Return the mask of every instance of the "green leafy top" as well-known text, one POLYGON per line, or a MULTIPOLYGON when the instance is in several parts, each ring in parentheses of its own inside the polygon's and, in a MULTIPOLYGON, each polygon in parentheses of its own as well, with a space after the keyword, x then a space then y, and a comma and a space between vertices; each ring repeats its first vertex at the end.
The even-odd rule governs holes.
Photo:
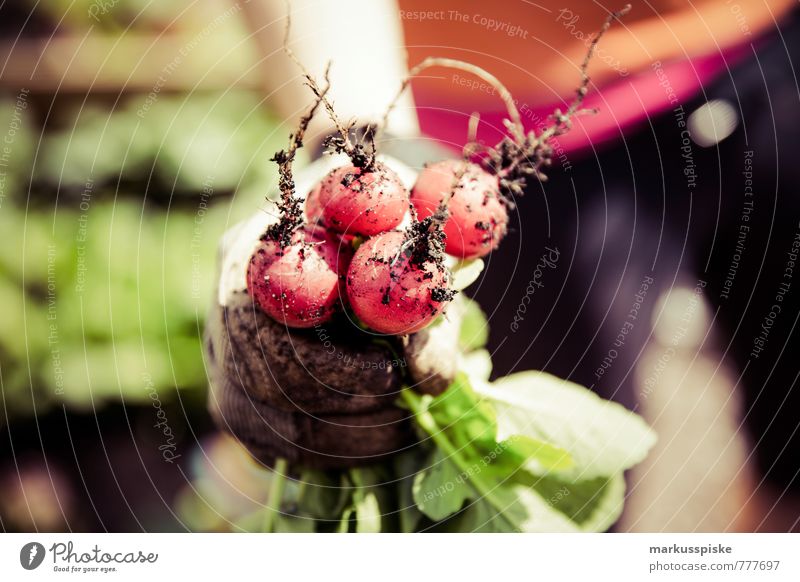
POLYGON ((461 374, 445 392, 435 398, 404 389, 399 402, 413 413, 421 444, 397 456, 392 463, 362 467, 337 474, 305 471, 299 477, 300 486, 287 489, 298 493, 284 500, 272 531, 325 531, 358 532, 395 531, 505 532, 562 531, 606 531, 621 514, 625 493, 624 470, 642 459, 656 438, 640 419, 620 406, 606 402, 582 388, 545 374, 521 373, 491 384, 477 378, 475 390, 466 374, 461 374))
POLYGON ((630 412, 617 403, 603 400, 592 392, 578 385, 542 372, 529 371, 510 375, 492 384, 477 382, 476 389, 491 402, 497 412, 501 437, 520 434, 552 443, 567 450, 575 461, 575 467, 569 472, 572 479, 590 479, 595 477, 615 475, 642 461, 655 441, 655 435, 640 417, 630 412))

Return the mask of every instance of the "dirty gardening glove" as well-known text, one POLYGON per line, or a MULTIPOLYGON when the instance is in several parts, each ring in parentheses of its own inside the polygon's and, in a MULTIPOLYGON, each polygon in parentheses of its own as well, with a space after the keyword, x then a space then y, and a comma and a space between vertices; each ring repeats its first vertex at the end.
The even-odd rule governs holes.
MULTIPOLYGON (((406 411, 394 405, 403 386, 430 393, 441 393, 453 379, 458 353, 458 303, 452 304, 442 322, 406 337, 380 337, 361 330, 342 313, 335 320, 310 329, 289 329, 260 310, 246 291, 246 267, 259 238, 275 217, 261 210, 249 220, 233 227, 225 234, 220 246, 218 293, 214 299, 206 327, 205 342, 211 388, 208 406, 217 425, 237 438, 257 460, 270 466, 280 456, 291 463, 320 468, 346 467, 373 462, 414 442, 415 435, 406 411)), ((335 165, 328 158, 311 164, 297 180, 297 193, 303 195, 335 165)), ((416 173, 395 160, 386 160, 410 188, 416 173)))

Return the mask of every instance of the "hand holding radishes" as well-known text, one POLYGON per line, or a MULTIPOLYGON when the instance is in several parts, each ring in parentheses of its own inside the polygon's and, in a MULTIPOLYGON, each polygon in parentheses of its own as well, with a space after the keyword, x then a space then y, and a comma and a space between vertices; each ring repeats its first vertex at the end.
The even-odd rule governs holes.
POLYGON ((430 58, 411 70, 410 77, 432 66, 452 67, 473 73, 494 86, 508 109, 507 136, 492 147, 470 141, 461 159, 428 163, 415 178, 377 154, 375 126, 356 136, 353 123, 343 125, 323 89, 305 69, 304 76, 316 99, 285 150, 277 153, 281 195, 278 220, 233 250, 233 266, 223 265, 222 281, 229 287, 210 321, 208 350, 213 383, 212 411, 217 421, 241 440, 258 460, 277 467, 273 480, 285 479, 287 459, 302 483, 318 483, 321 476, 308 468, 348 468, 324 474, 331 484, 281 499, 271 499, 268 530, 312 525, 315 531, 387 530, 418 531, 603 531, 618 517, 624 494, 624 471, 643 458, 655 438, 639 417, 578 387, 539 372, 525 372, 489 383, 491 360, 485 346, 488 323, 476 303, 455 294, 479 275, 483 257, 498 248, 508 228, 509 216, 530 179, 543 180, 553 152, 548 140, 568 130, 588 88, 586 66, 600 36, 621 13, 613 13, 590 44, 576 98, 564 113, 555 111, 550 127, 526 133, 510 92, 491 74, 463 61, 430 58), (298 195, 291 167, 309 121, 321 104, 338 132, 325 141, 328 151, 347 160, 302 186, 306 206, 298 195), (545 492, 556 485, 572 495, 573 504, 552 505, 545 492), (334 503, 325 491, 339 491, 334 503), (247 256, 244 270, 235 260, 247 256))
MULTIPOLYGON (((376 342, 376 334, 363 331, 349 320, 341 302, 346 301, 346 269, 337 280, 341 290, 330 320, 303 327, 292 326, 281 312, 276 318, 261 307, 261 299, 248 289, 257 277, 248 277, 262 261, 260 249, 274 243, 263 235, 280 222, 281 215, 268 208, 229 230, 221 246, 221 272, 218 297, 206 322, 207 363, 211 380, 211 411, 218 424, 246 445, 251 454, 264 464, 272 465, 277 457, 285 459, 294 467, 348 467, 373 461, 414 444, 414 432, 407 413, 396 406, 397 396, 406 385, 431 394, 441 393, 453 380, 457 371, 459 332, 464 297, 455 298, 446 321, 408 336, 384 335, 376 342)), ((295 179, 298 192, 311 192, 331 170, 331 162, 325 158, 305 167, 295 179)), ((399 175, 406 189, 413 184, 415 172, 393 158, 383 161, 399 175)), ((277 258, 271 269, 290 264, 283 283, 293 280, 295 271, 290 265, 294 249, 306 249, 306 245, 289 245, 289 252, 277 258)), ((322 233, 337 239, 338 234, 312 227, 310 220, 295 236, 322 233)), ((351 257, 354 249, 350 242, 337 247, 351 257)), ((298 283, 305 295, 309 280, 298 283)), ((313 270, 302 268, 303 278, 313 270)), ((287 296, 282 305, 292 303, 287 296)), ((313 249, 315 241, 307 239, 313 249)))

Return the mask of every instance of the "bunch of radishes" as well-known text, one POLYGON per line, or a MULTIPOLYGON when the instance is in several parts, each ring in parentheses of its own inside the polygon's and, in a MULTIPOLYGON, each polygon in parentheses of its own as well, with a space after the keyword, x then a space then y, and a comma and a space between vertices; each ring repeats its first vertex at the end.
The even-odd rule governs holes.
MULTIPOLYGON (((475 65, 453 59, 429 58, 410 70, 409 78, 432 66, 456 68, 474 74, 495 87, 508 110, 507 136, 490 148, 471 139, 461 160, 449 160, 427 165, 420 173, 410 193, 395 172, 377 159, 372 126, 357 144, 352 141, 352 125, 344 127, 326 96, 330 83, 323 90, 288 48, 288 19, 285 51, 300 67, 317 100, 293 137, 288 151, 278 152, 274 159, 280 166, 282 200, 280 221, 267 230, 251 258, 247 274, 247 288, 259 307, 277 321, 294 328, 317 327, 348 306, 365 327, 382 334, 401 335, 417 332, 433 321, 454 296, 453 277, 443 262, 445 252, 461 260, 482 257, 497 247, 507 230, 508 214, 530 178, 546 180, 543 170, 552 162, 551 139, 569 130, 573 117, 589 111, 580 108, 589 86, 587 67, 598 41, 611 23, 629 11, 631 5, 610 14, 591 42, 581 69, 582 81, 571 104, 565 111, 555 110, 551 124, 539 132, 525 131, 513 96, 497 78, 475 65), (291 166, 309 122, 321 103, 339 132, 325 142, 331 152, 347 154, 351 163, 334 169, 306 195, 305 214, 296 195, 291 166), (398 230, 408 214, 411 226, 398 230)), ((403 83, 397 96, 408 87, 408 79, 403 83)), ((384 116, 384 127, 394 102, 384 116)))
POLYGON ((454 295, 451 274, 445 265, 443 251, 462 259, 481 257, 496 247, 506 230, 508 210, 500 191, 498 179, 476 164, 457 160, 438 162, 423 169, 410 193, 394 171, 371 155, 358 166, 352 163, 332 170, 305 198, 306 223, 296 221, 289 235, 275 228, 265 234, 250 261, 247 279, 248 290, 260 308, 276 320, 290 327, 314 327, 329 320, 338 309, 349 305, 356 317, 370 330, 398 336, 421 330, 440 314, 454 295), (411 225, 398 231, 408 212, 411 225))

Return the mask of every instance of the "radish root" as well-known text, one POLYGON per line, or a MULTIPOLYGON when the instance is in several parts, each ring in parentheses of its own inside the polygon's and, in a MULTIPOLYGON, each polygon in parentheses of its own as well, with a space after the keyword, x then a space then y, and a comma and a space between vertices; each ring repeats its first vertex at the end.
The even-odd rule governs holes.
POLYGON ((615 20, 619 20, 630 11, 632 5, 628 4, 621 9, 610 13, 590 43, 580 67, 581 81, 574 98, 565 111, 556 109, 550 117, 552 123, 538 133, 534 129, 526 133, 512 94, 498 78, 476 65, 455 59, 431 57, 425 59, 410 70, 407 78, 403 81, 397 94, 386 110, 380 128, 385 128, 389 117, 403 93, 408 87, 412 78, 431 67, 445 67, 471 73, 494 87, 505 106, 509 117, 503 121, 509 135, 492 147, 477 143, 476 138, 478 121, 475 113, 470 117, 468 141, 463 150, 464 159, 478 157, 481 165, 499 178, 501 191, 507 199, 510 209, 514 206, 513 199, 523 194, 528 178, 532 176, 542 182, 548 179, 543 169, 551 164, 553 152, 548 140, 570 131, 574 117, 596 113, 596 110, 582 108, 591 79, 588 74, 588 67, 599 42, 615 20))

